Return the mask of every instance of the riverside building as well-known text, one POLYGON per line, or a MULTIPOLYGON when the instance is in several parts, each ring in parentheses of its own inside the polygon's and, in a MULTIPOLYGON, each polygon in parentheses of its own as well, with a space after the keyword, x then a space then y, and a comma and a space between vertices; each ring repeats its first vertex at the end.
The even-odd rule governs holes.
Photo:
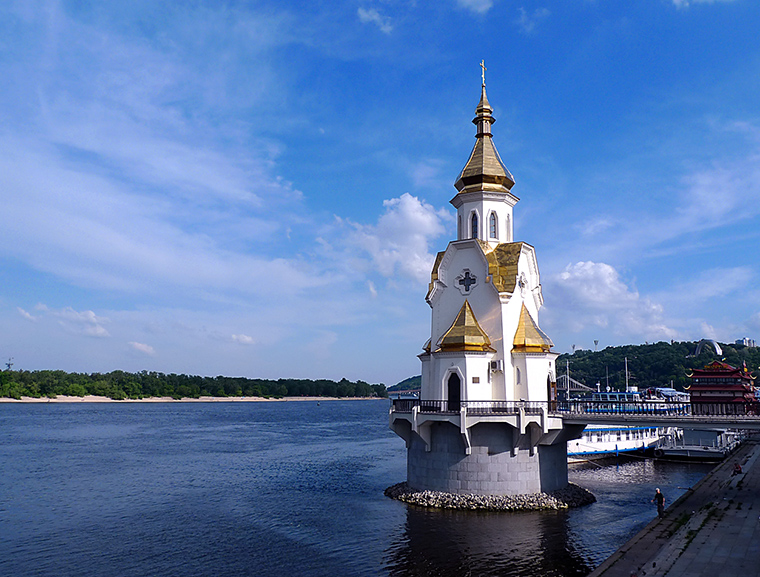
POLYGON ((690 394, 693 415, 722 413, 735 414, 745 414, 756 400, 754 383, 755 379, 745 365, 739 369, 724 362, 715 360, 701 369, 693 369, 687 376, 692 380, 687 390, 690 394))
POLYGON ((552 340, 540 327, 538 319, 543 298, 535 249, 528 243, 514 240, 513 209, 519 199, 512 192, 515 180, 502 161, 492 141, 493 109, 487 100, 484 76, 481 95, 475 112, 476 143, 454 186, 458 192, 450 202, 457 209, 457 237, 435 258, 426 299, 432 310, 431 333, 421 352, 422 378, 419 401, 400 402, 390 415, 390 427, 407 442, 407 483, 415 489, 486 495, 521 495, 555 490, 567 486, 567 440, 578 437, 584 427, 564 428, 561 417, 551 416, 548 409, 556 400, 555 357, 552 340))

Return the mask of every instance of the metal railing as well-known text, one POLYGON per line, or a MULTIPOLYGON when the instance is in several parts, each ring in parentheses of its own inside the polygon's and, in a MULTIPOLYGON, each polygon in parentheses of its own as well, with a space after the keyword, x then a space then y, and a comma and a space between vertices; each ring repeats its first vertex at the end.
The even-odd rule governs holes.
POLYGON ((620 402, 600 401, 573 400, 558 402, 558 408, 559 412, 572 415, 582 414, 615 415, 668 416, 685 416, 691 414, 692 406, 690 402, 670 402, 666 403, 638 402, 620 402))
POLYGON ((477 401, 469 400, 465 401, 445 400, 405 399, 393 399, 393 410, 399 412, 411 412, 414 407, 419 407, 419 413, 459 413, 463 407, 467 413, 472 415, 483 414, 516 414, 523 410, 526 414, 540 414, 545 411, 556 412, 558 403, 554 402, 502 401, 477 401))
POLYGON ((463 407, 469 415, 505 414, 516 414, 523 411, 528 414, 540 414, 544 412, 561 416, 591 415, 678 417, 730 417, 739 420, 745 419, 760 420, 760 402, 731 403, 651 402, 618 402, 583 400, 575 400, 540 402, 534 401, 472 401, 409 399, 393 399, 393 411, 402 413, 411 412, 417 406, 420 413, 454 414, 460 412, 463 407))

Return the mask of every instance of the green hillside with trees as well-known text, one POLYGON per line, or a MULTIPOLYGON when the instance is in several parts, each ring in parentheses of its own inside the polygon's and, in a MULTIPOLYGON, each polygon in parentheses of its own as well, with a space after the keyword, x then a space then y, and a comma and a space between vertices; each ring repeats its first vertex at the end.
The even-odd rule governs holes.
POLYGON ((96 395, 118 400, 153 397, 196 398, 203 396, 220 397, 258 397, 275 398, 299 396, 336 397, 388 397, 384 384, 371 384, 361 381, 352 382, 344 379, 338 382, 329 380, 287 379, 270 380, 239 377, 205 377, 142 371, 138 373, 115 371, 108 373, 68 373, 57 370, 25 371, 7 370, 0 372, 0 396, 19 399, 23 396, 34 397, 55 397, 59 395, 79 396, 96 395))
POLYGON ((721 360, 738 368, 746 362, 746 367, 756 375, 760 374, 760 348, 751 348, 740 345, 719 343, 723 353, 719 357, 711 346, 706 345, 698 357, 694 357, 698 342, 660 342, 652 344, 609 347, 597 352, 589 350, 579 350, 571 354, 560 355, 556 362, 556 370, 559 376, 565 374, 569 367, 570 377, 594 388, 598 382, 604 391, 608 383, 611 389, 625 390, 625 366, 627 357, 629 384, 642 390, 647 388, 672 386, 681 391, 690 383, 687 375, 690 369, 703 367, 714 360, 721 360))
MULTIPOLYGON (((569 368, 570 377, 590 387, 595 387, 598 382, 604 391, 607 385, 612 389, 625 390, 625 366, 627 357, 629 385, 637 387, 641 390, 652 387, 672 386, 682 391, 689 381, 687 374, 690 369, 703 367, 714 360, 722 360, 738 368, 744 363, 754 375, 760 375, 760 348, 740 345, 719 343, 723 353, 719 357, 711 346, 706 345, 698 357, 694 357, 698 342, 661 342, 652 344, 608 347, 600 351, 578 350, 571 354, 561 354, 556 362, 557 376, 564 375, 569 368)), ((390 391, 419 389, 421 377, 417 376, 407 379, 389 388, 390 391)))
POLYGON ((421 385, 421 375, 410 377, 388 388, 388 392, 420 390, 421 385))

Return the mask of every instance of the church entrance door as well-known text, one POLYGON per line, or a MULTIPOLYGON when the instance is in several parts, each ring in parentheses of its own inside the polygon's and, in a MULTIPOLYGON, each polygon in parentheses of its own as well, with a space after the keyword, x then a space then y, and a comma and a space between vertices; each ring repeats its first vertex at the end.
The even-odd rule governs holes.
POLYGON ((452 373, 448 380, 448 396, 447 411, 454 411, 458 412, 460 410, 461 392, 461 381, 457 373, 452 373))

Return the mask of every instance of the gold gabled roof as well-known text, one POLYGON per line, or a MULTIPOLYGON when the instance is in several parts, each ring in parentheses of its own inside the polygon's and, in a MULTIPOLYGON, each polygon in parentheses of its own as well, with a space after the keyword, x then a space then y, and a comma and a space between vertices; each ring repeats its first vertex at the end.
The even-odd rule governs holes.
POLYGON ((492 276, 491 281, 499 293, 513 293, 517 284, 518 272, 518 263, 521 252, 525 243, 521 242, 507 243, 502 243, 494 247, 483 241, 479 242, 488 263, 488 274, 492 276))
POLYGON ((490 339, 480 326, 476 318, 469 303, 466 299, 451 327, 448 330, 441 338, 438 343, 439 349, 435 352, 444 351, 465 351, 496 352, 490 345, 490 339))
POLYGON ((553 347, 553 343, 549 337, 538 326, 531 316, 525 305, 526 304, 522 304, 518 325, 513 342, 513 351, 526 352, 547 352, 553 347))
POLYGON ((477 125, 476 143, 466 164, 455 183, 456 188, 460 194, 468 192, 485 191, 509 193, 515 182, 513 177, 502 161, 492 141, 491 126, 495 121, 492 115, 493 110, 487 100, 485 86, 483 84, 481 98, 476 110, 476 116, 472 122, 477 125))

